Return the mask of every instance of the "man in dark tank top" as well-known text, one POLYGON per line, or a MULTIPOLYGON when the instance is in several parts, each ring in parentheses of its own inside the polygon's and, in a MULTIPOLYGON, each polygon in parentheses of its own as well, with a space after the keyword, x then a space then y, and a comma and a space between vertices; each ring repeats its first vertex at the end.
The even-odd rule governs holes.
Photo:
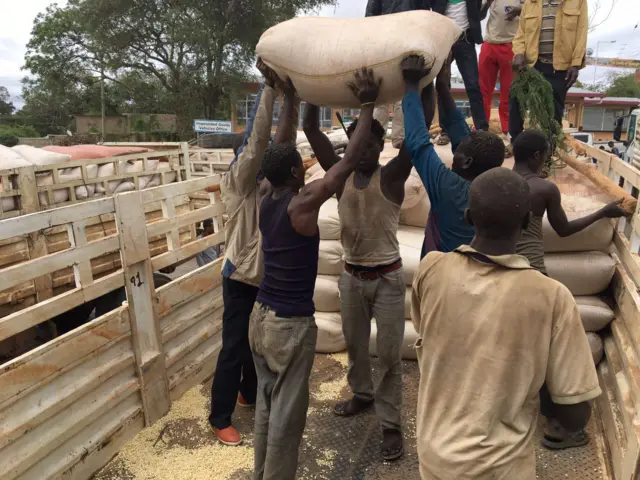
MULTIPOLYGON (((295 480, 299 447, 305 425, 309 399, 309 378, 314 359, 317 335, 313 297, 318 264, 319 232, 317 223, 320 206, 335 194, 358 164, 360 150, 366 142, 373 118, 373 110, 381 82, 376 82, 371 71, 362 69, 349 86, 362 105, 360 124, 351 138, 349 148, 343 159, 328 170, 324 178, 305 185, 302 160, 294 144, 275 145, 266 150, 262 164, 262 172, 265 178, 259 189, 263 198, 260 208, 259 222, 264 256, 264 276, 250 320, 249 339, 258 378, 254 441, 255 461, 254 480, 295 480)), ((286 118, 278 128, 285 128, 290 119, 286 118)))
MULTIPOLYGON (((602 218, 617 218, 625 215, 618 202, 614 202, 585 217, 569 221, 561 203, 561 195, 557 185, 540 177, 541 172, 549 157, 551 150, 548 140, 539 130, 527 130, 520 134, 514 142, 513 147, 515 162, 513 170, 524 178, 530 187, 532 219, 517 244, 517 254, 524 256, 528 259, 531 266, 546 275, 542 227, 543 217, 545 213, 551 226, 560 237, 566 237, 581 231, 602 218)), ((546 447, 552 449, 561 449, 581 446, 587 444, 589 439, 585 431, 569 432, 552 416, 551 399, 545 384, 540 391, 541 413, 548 419, 542 443, 546 447)))

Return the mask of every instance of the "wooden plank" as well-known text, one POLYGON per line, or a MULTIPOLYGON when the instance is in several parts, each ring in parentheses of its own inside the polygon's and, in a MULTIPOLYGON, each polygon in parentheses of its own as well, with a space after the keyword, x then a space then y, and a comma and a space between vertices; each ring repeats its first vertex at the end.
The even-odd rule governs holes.
POLYGON ((609 460, 613 470, 615 480, 621 480, 622 452, 626 449, 627 441, 626 434, 621 424, 622 420, 615 394, 615 380, 605 360, 599 364, 597 368, 599 380, 603 393, 595 401, 600 415, 606 444, 610 454, 609 460))
POLYGON ((631 251, 629 241, 618 231, 614 231, 614 235, 613 239, 618 255, 623 266, 626 270, 633 281, 633 283, 637 289, 640 285, 640 257, 631 251))
POLYGON ((200 321, 203 316, 217 316, 219 310, 222 310, 223 305, 222 288, 216 288, 196 298, 193 298, 188 304, 174 309, 167 315, 161 318, 162 338, 166 349, 166 344, 178 335, 196 323, 200 321))
POLYGON ((192 257, 203 251, 207 248, 217 246, 225 241, 224 232, 220 232, 197 240, 189 243, 179 249, 172 252, 168 252, 152 257, 152 264, 154 271, 162 269, 192 257))
POLYGON ((97 418, 110 411, 126 398, 138 391, 139 387, 133 367, 124 370, 103 384, 90 395, 86 395, 73 404, 73 408, 69 408, 34 428, 2 450, 5 461, 0 464, 0 478, 14 479, 51 453, 59 445, 67 441, 87 427, 97 418))
POLYGON ((154 237, 165 234, 169 232, 195 224, 214 217, 225 212, 225 207, 222 203, 216 205, 212 205, 177 216, 152 223, 147 226, 147 233, 149 237, 154 237))
MULTIPOLYGON (((86 222, 85 220, 79 220, 68 225, 69 237, 71 248, 75 248, 82 247, 87 245, 86 222)), ((90 260, 73 264, 75 282, 76 288, 82 288, 90 285, 93 281, 93 277, 90 260)))
POLYGON ((200 321, 194 324, 189 328, 185 330, 169 342, 165 343, 165 362, 169 371, 170 371, 176 363, 191 353, 201 344, 218 333, 222 331, 222 312, 218 311, 216 315, 206 321, 200 321))
POLYGON ((183 392, 206 379, 211 377, 214 374, 217 360, 222 344, 222 335, 219 331, 218 333, 203 343, 193 352, 181 361, 173 365, 173 369, 169 374, 170 389, 172 390, 172 399, 176 398, 179 391, 183 392))
POLYGON ((27 234, 35 231, 53 227, 59 225, 63 225, 103 214, 112 213, 115 211, 113 197, 100 198, 102 199, 92 200, 81 204, 65 207, 55 208, 49 211, 34 213, 10 219, 3 220, 0 224, 0 239, 2 240, 27 234))
POLYGON ((636 413, 640 411, 640 368, 632 341, 625 325, 621 319, 617 318, 611 324, 611 331, 619 352, 625 374, 630 387, 636 413))
POLYGON ((90 260, 104 254, 117 251, 120 245, 118 236, 112 236, 96 241, 82 247, 74 248, 61 252, 52 254, 26 262, 17 265, 11 266, 1 270, 0 281, 0 291, 5 290, 35 278, 39 275, 51 273, 57 270, 70 267, 78 263, 90 260))
POLYGON ((141 393, 144 409, 146 425, 151 425, 170 410, 170 402, 164 352, 159 325, 154 312, 154 295, 153 278, 143 205, 141 201, 141 192, 131 192, 115 196, 116 212, 120 242, 125 275, 125 284, 129 308, 134 350, 136 358, 137 370, 141 385, 141 393))
POLYGON ((42 386, 31 394, 7 407, 0 410, 0 450, 35 426, 40 424, 69 407, 83 396, 88 395, 102 384, 123 370, 134 366, 134 357, 128 335, 105 351, 99 351, 89 357, 76 368, 59 377, 54 381, 42 386))
POLYGON ((41 346, 15 359, 0 366, 0 409, 5 409, 11 404, 20 400, 35 390, 53 381, 60 376, 82 364, 89 355, 97 354, 108 349, 115 343, 130 335, 129 316, 127 308, 121 308, 111 312, 41 346))
POLYGON ((205 189, 208 187, 220 182, 220 176, 217 175, 205 177, 171 184, 163 186, 149 188, 141 191, 143 203, 147 203, 161 200, 179 195, 186 195, 192 192, 205 189))
MULTIPOLYGON (((174 202, 172 198, 168 198, 161 201, 162 203, 162 210, 164 218, 170 221, 176 216, 176 211, 174 202)), ((166 235, 168 251, 172 251, 180 247, 179 238, 177 229, 173 229, 167 232, 167 237, 166 235)))
POLYGON ((624 432, 628 442, 630 437, 634 436, 634 420, 636 412, 631 392, 618 347, 614 339, 610 335, 604 339, 604 347, 606 356, 610 371, 615 380, 615 388, 616 396, 620 409, 624 432))

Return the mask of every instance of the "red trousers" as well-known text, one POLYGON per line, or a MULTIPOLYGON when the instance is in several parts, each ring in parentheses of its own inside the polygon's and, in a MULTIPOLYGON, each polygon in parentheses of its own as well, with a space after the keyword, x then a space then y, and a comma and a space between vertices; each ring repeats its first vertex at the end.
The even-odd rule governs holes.
POLYGON ((487 119, 489 122, 492 105, 493 95, 499 71, 500 74, 500 96, 499 113, 502 131, 504 133, 508 132, 509 116, 509 93, 513 77, 512 68, 513 52, 511 43, 505 44, 492 44, 485 41, 482 45, 479 60, 479 83, 483 98, 485 113, 487 119))

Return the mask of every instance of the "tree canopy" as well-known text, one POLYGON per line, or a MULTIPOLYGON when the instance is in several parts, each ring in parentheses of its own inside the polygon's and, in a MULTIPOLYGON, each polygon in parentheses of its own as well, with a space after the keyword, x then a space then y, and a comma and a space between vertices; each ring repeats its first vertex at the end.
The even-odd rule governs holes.
POLYGON ((6 87, 0 85, 0 115, 11 115, 15 109, 14 105, 11 101, 10 95, 6 87))
POLYGON ((640 83, 637 81, 634 73, 625 75, 615 77, 609 87, 605 91, 605 95, 611 97, 631 97, 640 98, 640 83))
POLYGON ((156 0, 70 0, 65 7, 53 5, 35 19, 24 67, 34 75, 24 82, 25 109, 31 114, 38 111, 46 114, 52 123, 62 127, 72 114, 85 113, 100 105, 100 79, 104 77, 107 87, 107 108, 134 113, 177 113, 180 129, 189 130, 193 117, 218 118, 229 114, 229 101, 233 97, 239 80, 250 77, 256 42, 266 29, 299 13, 335 3, 334 0, 156 0))

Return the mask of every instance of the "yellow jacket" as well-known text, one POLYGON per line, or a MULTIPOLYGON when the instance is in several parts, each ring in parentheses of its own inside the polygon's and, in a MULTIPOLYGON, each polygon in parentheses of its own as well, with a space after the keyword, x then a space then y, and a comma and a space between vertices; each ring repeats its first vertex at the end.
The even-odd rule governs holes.
MULTIPOLYGON (((573 66, 583 69, 585 60, 588 25, 588 9, 587 0, 560 0, 560 4, 557 10, 555 22, 553 61, 554 70, 564 71, 573 66)), ((538 60, 540 33, 542 21, 543 0, 526 0, 521 13, 518 31, 513 41, 513 56, 521 54, 525 56, 527 64, 531 66, 538 60)))
MULTIPOLYGON (((261 246, 261 237, 258 224, 261 199, 258 193, 259 182, 257 178, 260 171, 263 157, 270 140, 275 99, 278 95, 277 91, 266 85, 259 90, 252 115, 248 123, 245 143, 242 149, 232 163, 228 172, 223 176, 221 184, 221 198, 227 209, 228 220, 225 226, 225 258, 223 266, 223 276, 251 285, 259 287, 263 276, 263 256, 261 246)), ((297 134, 298 108, 296 104, 292 128, 288 140, 295 143, 297 134)))

